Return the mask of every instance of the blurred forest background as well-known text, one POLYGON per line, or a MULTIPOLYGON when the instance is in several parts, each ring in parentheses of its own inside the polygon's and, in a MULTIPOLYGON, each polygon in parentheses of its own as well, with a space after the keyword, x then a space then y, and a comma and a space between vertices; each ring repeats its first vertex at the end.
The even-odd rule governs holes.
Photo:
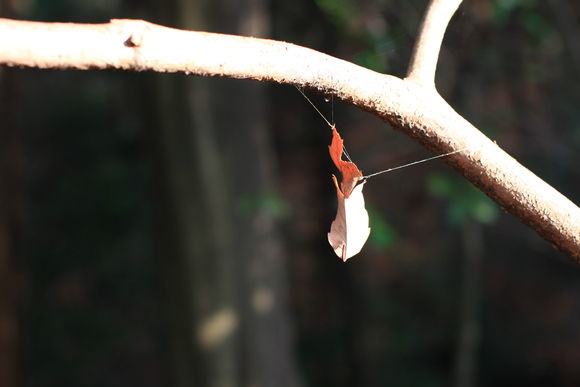
MULTIPOLYGON (((344 264, 336 257, 325 239, 337 205, 331 175, 335 170, 328 155, 331 130, 295 88, 247 81, 164 74, 0 68, 0 386, 364 386, 580 386, 580 268, 437 160, 372 178, 364 187, 373 233, 364 251, 344 264)), ((576 203, 580 203, 580 3, 572 0, 466 0, 450 23, 441 52, 436 81, 439 92, 460 113, 513 156, 576 203)), ((384 73, 403 77, 426 0, 82 0, 0 0, 0 16, 37 21, 101 23, 113 18, 138 18, 173 27, 271 38, 309 47, 384 73)), ((310 99, 337 125, 353 160, 367 174, 431 156, 427 151, 373 116, 309 92, 310 99)))

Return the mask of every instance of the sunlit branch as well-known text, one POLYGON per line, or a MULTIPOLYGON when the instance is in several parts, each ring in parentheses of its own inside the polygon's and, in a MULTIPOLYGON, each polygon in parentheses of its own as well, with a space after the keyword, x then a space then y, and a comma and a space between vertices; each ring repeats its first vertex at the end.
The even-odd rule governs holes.
POLYGON ((438 155, 466 149, 445 158, 446 162, 496 202, 506 211, 516 216, 564 253, 580 263, 580 208, 520 164, 459 115, 434 91, 433 80, 437 57, 445 26, 460 1, 454 0, 435 0, 431 6, 420 33, 420 39, 406 80, 378 73, 306 48, 282 42, 244 37, 173 29, 137 20, 114 20, 107 24, 40 23, 0 19, 0 65, 60 69, 112 69, 136 71, 175 72, 201 76, 216 76, 267 81, 311 89, 342 100, 378 116, 438 155))
POLYGON ((409 66, 406 79, 417 83, 426 87, 434 87, 434 78, 440 49, 446 29, 451 18, 463 0, 432 0, 429 4, 422 20, 417 36, 409 66))

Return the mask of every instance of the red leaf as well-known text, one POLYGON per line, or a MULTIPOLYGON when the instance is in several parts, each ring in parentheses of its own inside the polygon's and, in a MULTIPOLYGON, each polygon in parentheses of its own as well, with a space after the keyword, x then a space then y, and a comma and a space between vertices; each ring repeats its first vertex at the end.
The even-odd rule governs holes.
POLYGON ((328 234, 328 239, 336 254, 344 261, 359 253, 368 238, 370 231, 368 214, 364 206, 364 198, 362 192, 363 186, 366 182, 363 177, 362 173, 354 163, 342 160, 343 146, 343 142, 334 125, 332 126, 333 138, 329 149, 331 158, 341 173, 342 177, 340 188, 335 176, 332 177, 337 190, 338 206, 336 219, 332 222, 330 231, 328 234))

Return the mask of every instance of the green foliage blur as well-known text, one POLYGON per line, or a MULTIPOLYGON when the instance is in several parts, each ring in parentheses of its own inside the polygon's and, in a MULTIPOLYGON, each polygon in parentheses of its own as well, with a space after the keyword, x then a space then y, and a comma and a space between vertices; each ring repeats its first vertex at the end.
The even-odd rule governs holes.
POLYGON ((447 211, 447 216, 449 224, 454 227, 462 227, 471 219, 476 221, 485 225, 492 225, 498 218, 498 206, 478 189, 464 180, 457 180, 441 173, 433 173, 427 177, 427 190, 435 196, 449 200, 449 205, 447 211))

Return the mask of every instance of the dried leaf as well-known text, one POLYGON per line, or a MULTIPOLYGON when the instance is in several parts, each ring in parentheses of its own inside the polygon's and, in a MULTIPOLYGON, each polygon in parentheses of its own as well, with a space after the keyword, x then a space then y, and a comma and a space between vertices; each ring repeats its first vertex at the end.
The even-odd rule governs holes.
POLYGON ((343 146, 343 142, 334 125, 332 126, 333 138, 329 150, 333 161, 341 173, 342 177, 340 188, 335 176, 332 177, 337 190, 338 205, 337 216, 331 225, 331 229, 328 235, 329 242, 337 255, 344 261, 359 253, 368 238, 370 231, 368 214, 364 206, 364 198, 362 192, 365 181, 362 173, 354 163, 342 160, 343 146))

